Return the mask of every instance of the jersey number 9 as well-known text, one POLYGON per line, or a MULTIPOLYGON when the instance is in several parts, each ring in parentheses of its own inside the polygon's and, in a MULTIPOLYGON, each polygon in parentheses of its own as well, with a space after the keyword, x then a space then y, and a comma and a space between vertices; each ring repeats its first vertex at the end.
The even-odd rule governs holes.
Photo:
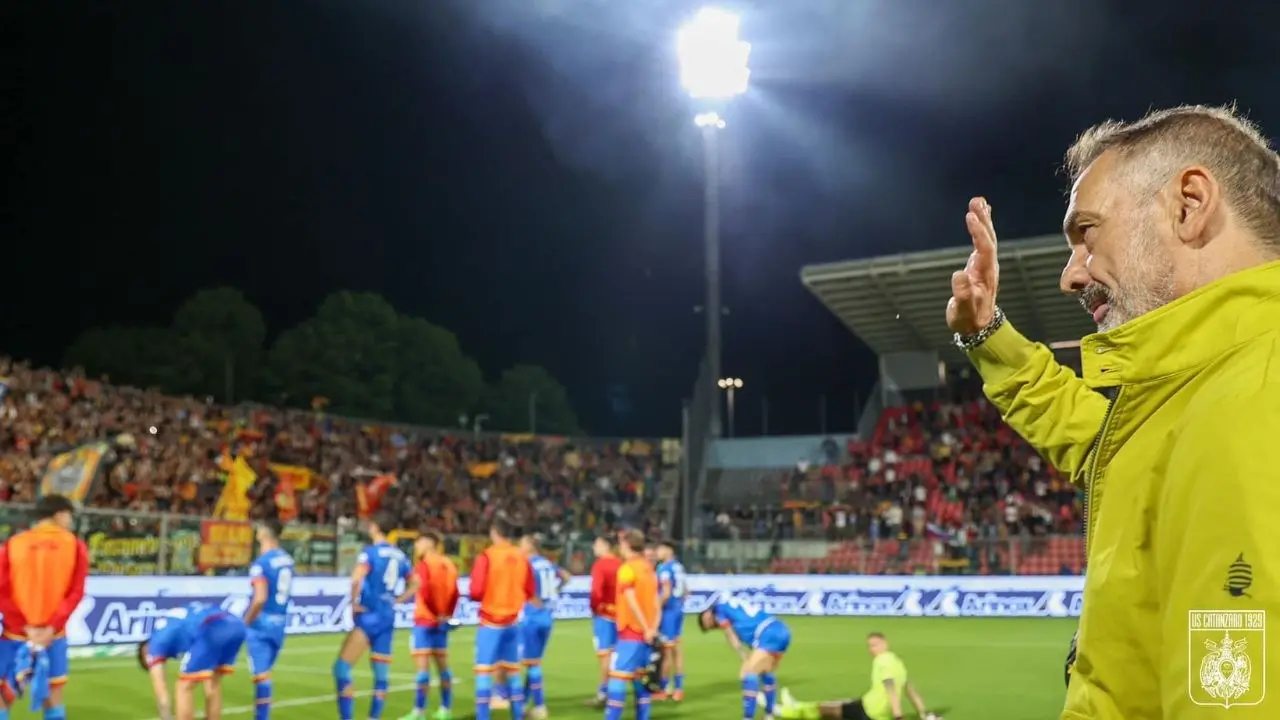
POLYGON ((279 570, 277 574, 276 585, 275 601, 277 605, 287 606, 291 593, 291 588, 293 577, 293 569, 286 567, 279 570))

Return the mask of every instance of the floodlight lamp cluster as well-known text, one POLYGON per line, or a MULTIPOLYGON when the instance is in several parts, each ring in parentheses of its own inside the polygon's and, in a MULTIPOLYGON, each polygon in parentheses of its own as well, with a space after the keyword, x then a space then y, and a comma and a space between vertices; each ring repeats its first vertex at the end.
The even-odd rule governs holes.
POLYGON ((729 377, 731 378, 720 378, 717 383, 721 389, 741 389, 744 385, 743 380, 740 378, 729 377))
POLYGON ((700 100, 727 100, 747 91, 750 74, 748 63, 752 46, 739 38, 740 20, 737 15, 717 8, 704 8, 679 30, 677 37, 677 53, 679 61, 682 85, 692 98, 700 100))
POLYGON ((694 120, 695 125, 700 128, 720 129, 724 128, 726 124, 724 119, 717 112, 704 112, 695 115, 694 120))

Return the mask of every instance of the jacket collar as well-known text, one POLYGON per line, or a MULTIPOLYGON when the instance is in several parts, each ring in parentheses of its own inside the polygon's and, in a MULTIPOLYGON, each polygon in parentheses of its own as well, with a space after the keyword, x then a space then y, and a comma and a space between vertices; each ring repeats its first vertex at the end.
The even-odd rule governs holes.
POLYGON ((1091 388, 1103 388, 1146 382, 1202 367, 1240 343, 1280 327, 1280 261, 1275 261, 1227 276, 1108 332, 1088 335, 1081 340, 1081 359, 1084 379, 1091 388))

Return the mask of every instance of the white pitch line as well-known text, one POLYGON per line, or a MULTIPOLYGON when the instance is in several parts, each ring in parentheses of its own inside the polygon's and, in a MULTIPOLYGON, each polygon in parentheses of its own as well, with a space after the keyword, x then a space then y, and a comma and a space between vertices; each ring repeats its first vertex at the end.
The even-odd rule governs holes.
MULTIPOLYGON (((307 706, 323 703, 336 703, 336 696, 330 693, 329 695, 298 698, 276 701, 272 702, 272 709, 307 706)), ((245 705, 222 708, 222 715, 240 715, 253 713, 256 709, 256 705, 245 705)), ((402 692, 409 690, 415 690, 417 686, 412 684, 390 686, 386 693, 402 692)), ((356 699, 370 696, 373 691, 358 691, 353 695, 356 699)), ((159 717, 146 720, 163 720, 159 717)))
MULTIPOLYGON (((132 667, 137 665, 136 661, 112 660, 102 660, 94 663, 90 666, 76 669, 76 673, 91 672, 98 669, 112 669, 120 667, 132 667)), ((286 665, 275 665, 273 670, 297 674, 320 675, 331 676, 331 671, 313 667, 286 665)), ((411 673, 390 672, 389 679, 412 680, 416 679, 416 675, 411 673)), ((354 672, 353 678, 362 679, 372 679, 372 673, 365 670, 354 672)))

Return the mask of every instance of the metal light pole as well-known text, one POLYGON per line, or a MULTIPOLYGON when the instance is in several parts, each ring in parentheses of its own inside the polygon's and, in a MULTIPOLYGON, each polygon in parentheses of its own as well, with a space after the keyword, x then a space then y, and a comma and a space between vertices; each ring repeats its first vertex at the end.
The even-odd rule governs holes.
POLYGON ((728 435, 730 438, 734 437, 735 415, 735 391, 742 388, 744 384, 741 378, 720 378, 717 383, 719 387, 727 393, 727 405, 728 435))
MULTIPOLYGON (((679 30, 677 37, 677 53, 681 68, 681 83, 692 99, 712 106, 721 105, 747 90, 750 72, 748 66, 751 46, 739 38, 740 19, 732 13, 714 8, 704 8, 679 30)), ((695 124, 702 130, 704 153, 704 239, 705 261, 707 358, 710 383, 720 380, 721 356, 721 322, 719 178, 718 132, 725 127, 725 120, 715 110, 704 110, 694 117, 695 124)), ((719 403, 715 403, 711 415, 711 437, 718 437, 723 433, 719 403)))

